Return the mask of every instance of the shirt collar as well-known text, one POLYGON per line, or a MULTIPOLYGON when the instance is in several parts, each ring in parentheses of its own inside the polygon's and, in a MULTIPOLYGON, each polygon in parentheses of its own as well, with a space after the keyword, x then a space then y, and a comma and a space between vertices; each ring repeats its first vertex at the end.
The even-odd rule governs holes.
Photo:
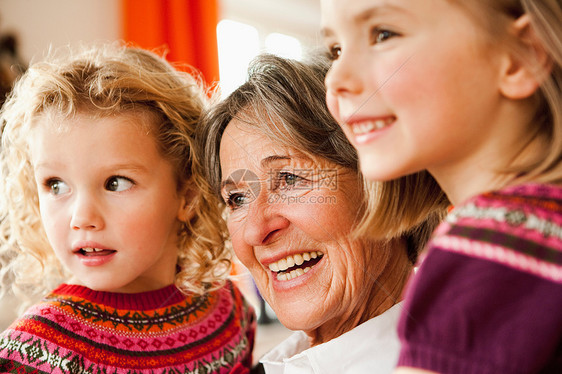
POLYGON ((309 338, 304 332, 300 331, 294 333, 263 357, 260 361, 263 365, 267 374, 308 373, 322 373, 363 372, 358 370, 368 370, 379 373, 391 372, 397 361, 399 350, 399 342, 396 332, 396 327, 402 306, 400 302, 382 314, 367 321, 344 334, 327 342, 310 348, 309 338))

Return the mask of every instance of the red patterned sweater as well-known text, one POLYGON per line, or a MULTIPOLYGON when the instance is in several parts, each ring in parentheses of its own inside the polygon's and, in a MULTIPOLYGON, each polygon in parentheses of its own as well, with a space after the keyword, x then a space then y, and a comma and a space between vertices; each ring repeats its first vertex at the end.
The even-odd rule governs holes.
POLYGON ((81 286, 63 284, 14 322, 0 337, 0 372, 22 373, 245 373, 250 366, 255 330, 254 310, 245 302, 240 291, 229 281, 222 289, 202 296, 185 295, 172 285, 159 290, 136 294, 125 294, 95 291, 81 286))

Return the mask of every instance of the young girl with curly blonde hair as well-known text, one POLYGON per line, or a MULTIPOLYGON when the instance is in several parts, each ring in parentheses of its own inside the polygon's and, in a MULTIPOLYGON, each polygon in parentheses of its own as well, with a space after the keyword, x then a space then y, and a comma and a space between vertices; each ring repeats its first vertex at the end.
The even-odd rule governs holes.
POLYGON ((230 265, 230 253, 225 249, 218 208, 207 202, 195 152, 193 134, 205 105, 205 96, 199 83, 190 75, 178 72, 162 58, 151 52, 112 44, 83 48, 33 64, 16 86, 1 112, 3 128, 0 162, 3 181, 0 194, 2 211, 0 248, 2 291, 10 290, 16 294, 47 292, 58 282, 62 282, 38 303, 32 306, 0 336, 0 372, 17 372, 34 369, 38 372, 114 372, 125 373, 184 372, 243 373, 250 366, 255 325, 252 311, 234 285, 225 279, 230 265))

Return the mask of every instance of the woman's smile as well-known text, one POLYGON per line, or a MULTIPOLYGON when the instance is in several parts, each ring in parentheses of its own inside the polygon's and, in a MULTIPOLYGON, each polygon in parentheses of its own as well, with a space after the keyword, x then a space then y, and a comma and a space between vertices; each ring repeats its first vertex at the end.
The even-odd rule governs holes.
POLYGON ((298 253, 293 255, 289 255, 273 263, 269 263, 268 268, 276 275, 275 279, 279 281, 288 281, 303 275, 309 271, 321 260, 325 253, 318 251, 308 251, 306 252, 298 253))
POLYGON ((386 265, 386 254, 378 253, 384 249, 373 241, 354 239, 351 235, 363 202, 362 187, 357 173, 322 159, 306 155, 297 150, 272 141, 268 136, 261 134, 244 121, 233 119, 224 131, 220 147, 220 157, 223 184, 221 194, 229 208, 227 222, 234 250, 238 258, 251 272, 260 291, 285 326, 311 333, 319 328, 334 331, 353 314, 360 314, 366 309, 357 294, 369 293, 377 287, 374 282, 386 265), (235 184, 227 183, 229 175, 241 169, 249 170, 261 181, 259 192, 253 199, 244 198, 251 187, 243 179, 235 184), (323 179, 326 174, 334 176, 331 184, 323 179))

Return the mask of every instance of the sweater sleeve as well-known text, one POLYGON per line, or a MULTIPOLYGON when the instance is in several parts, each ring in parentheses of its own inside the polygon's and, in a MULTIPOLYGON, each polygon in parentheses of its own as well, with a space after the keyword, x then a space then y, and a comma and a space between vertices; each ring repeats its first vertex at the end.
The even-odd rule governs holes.
POLYGON ((562 372, 562 284, 514 269, 498 263, 457 253, 434 249, 429 254, 411 283, 406 296, 405 309, 401 317, 398 329, 402 344, 398 366, 413 367, 444 373, 543 373, 562 372))

